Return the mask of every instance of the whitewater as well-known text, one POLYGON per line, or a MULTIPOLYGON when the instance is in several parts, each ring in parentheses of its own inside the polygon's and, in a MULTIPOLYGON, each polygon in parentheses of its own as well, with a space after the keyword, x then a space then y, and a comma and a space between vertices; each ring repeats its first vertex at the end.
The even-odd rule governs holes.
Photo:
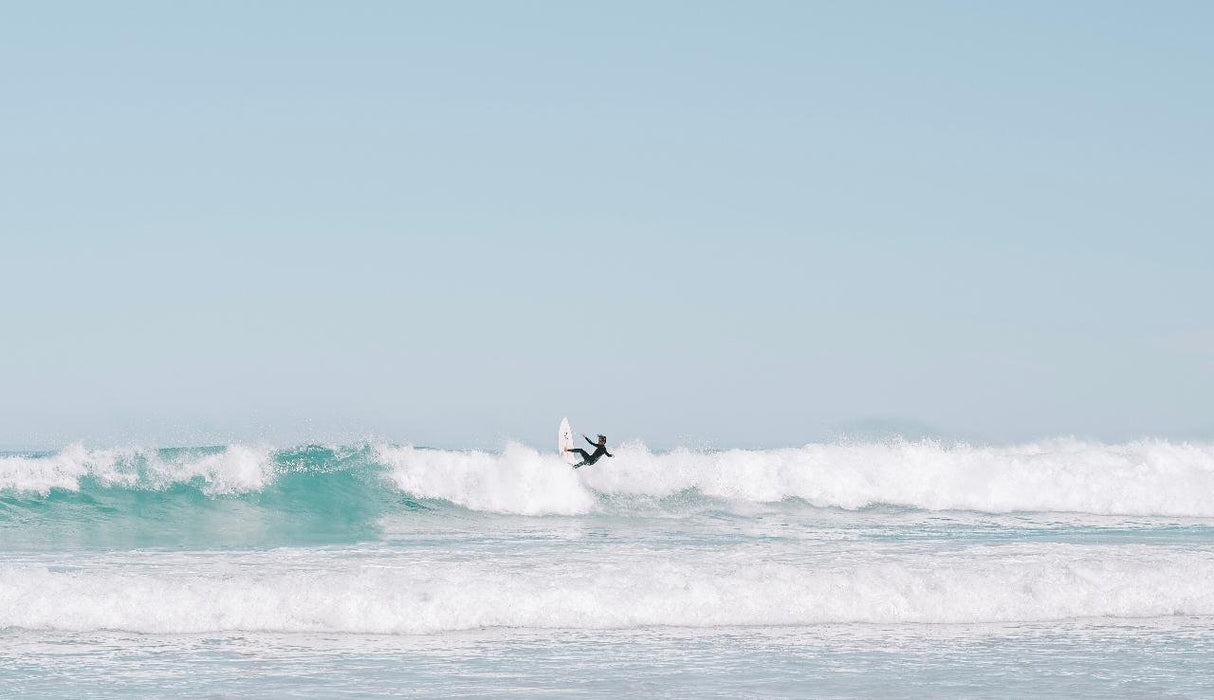
POLYGON ((513 442, 499 452, 442 450, 378 444, 346 446, 308 446, 279 450, 249 444, 206 448, 89 450, 78 444, 57 452, 0 456, 0 491, 9 499, 94 488, 158 491, 189 485, 210 496, 235 495, 278 488, 280 479, 306 474, 359 476, 417 498, 437 499, 474 511, 539 515, 579 515, 602 509, 610 497, 663 499, 686 491, 725 502, 762 503, 798 499, 814 507, 854 509, 883 504, 928 510, 965 510, 990 513, 1039 512, 1214 517, 1214 445, 1147 440, 1113 446, 1067 439, 1005 447, 944 446, 937 441, 824 444, 773 450, 694 451, 684 448, 658 454, 633 441, 618 448, 616 461, 586 472, 569 471, 557 457, 513 442))
POLYGON ((374 442, 280 447, 248 444, 177 448, 66 446, 59 450, 0 452, 0 685, 28 697, 155 695, 178 683, 176 694, 349 695, 522 693, 844 697, 1209 695, 1214 684, 1214 445, 1153 439, 1111 445, 1068 438, 1003 446, 923 441, 832 442, 769 450, 652 450, 635 441, 613 448, 614 458, 574 472, 554 453, 511 442, 494 451, 441 449, 374 442), (350 687, 333 684, 342 674, 362 679, 350 687), (984 679, 1003 678, 995 693, 984 679))

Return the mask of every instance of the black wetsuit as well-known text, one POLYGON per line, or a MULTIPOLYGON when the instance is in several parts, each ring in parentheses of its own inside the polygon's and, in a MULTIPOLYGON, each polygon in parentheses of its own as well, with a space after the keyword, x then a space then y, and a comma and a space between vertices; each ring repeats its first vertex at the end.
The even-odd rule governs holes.
POLYGON ((595 448, 593 453, 589 453, 581 448, 574 448, 567 451, 579 454, 583 460, 579 463, 572 466, 576 469, 582 466, 592 465, 598 461, 602 456, 612 457, 614 456, 607 451, 605 443, 601 444, 591 441, 583 434, 584 439, 595 448))

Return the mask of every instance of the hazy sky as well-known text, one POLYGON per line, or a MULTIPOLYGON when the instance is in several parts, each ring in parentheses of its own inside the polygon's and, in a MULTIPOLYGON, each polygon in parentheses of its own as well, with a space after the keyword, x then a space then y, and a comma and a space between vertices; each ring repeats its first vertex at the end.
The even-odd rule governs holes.
POLYGON ((508 438, 547 447, 564 413, 582 430, 661 445, 787 445, 886 424, 1001 441, 1070 434, 1117 440, 1144 434, 1214 437, 1214 4, 1207 2, 891 2, 580 3, 32 2, 0 5, 0 445, 336 440, 371 436, 419 444, 499 447, 508 438))

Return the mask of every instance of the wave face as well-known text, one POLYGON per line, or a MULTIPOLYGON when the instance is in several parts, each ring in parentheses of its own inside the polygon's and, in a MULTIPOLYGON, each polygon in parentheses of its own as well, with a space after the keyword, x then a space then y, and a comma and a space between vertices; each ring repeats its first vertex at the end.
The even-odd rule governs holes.
POLYGON ((380 519, 387 513, 418 507, 406 495, 385 486, 382 467, 367 460, 372 451, 367 446, 337 447, 307 446, 282 450, 240 445, 204 448, 87 450, 77 444, 56 453, 0 456, 0 536, 7 548, 24 549, 68 548, 229 547, 358 541, 378 536, 380 519))
POLYGON ((576 472, 553 455, 512 443, 499 453, 440 450, 392 445, 308 446, 286 449, 238 445, 211 448, 90 450, 78 445, 53 453, 0 456, 0 529, 40 523, 60 526, 74 518, 96 525, 132 518, 190 521, 197 528, 217 514, 269 532, 315 522, 315 534, 344 527, 360 533, 386 514, 450 507, 489 513, 570 516, 598 513, 628 513, 640 503, 660 510, 667 504, 701 498, 729 511, 752 504, 797 500, 814 507, 853 510, 880 505, 930 511, 1061 512, 1133 516, 1214 517, 1214 445, 1153 440, 1111 445, 1069 439, 1005 447, 945 446, 932 441, 855 444, 813 444, 798 448, 705 452, 680 449, 658 454, 635 442, 615 449, 616 457, 576 472))
POLYGON ((1214 550, 1147 546, 1077 546, 1061 544, 982 545, 935 552, 890 549, 867 543, 818 553, 784 546, 752 545, 714 548, 711 557, 689 547, 661 550, 631 545, 576 547, 550 546, 505 553, 484 550, 333 553, 282 550, 234 555, 160 553, 95 556, 64 566, 33 560, 0 564, 0 627, 74 631, 117 630, 153 633, 248 631, 419 634, 493 627, 595 629, 665 626, 700 627, 837 623, 960 623, 1048 621, 1092 617, 1147 618, 1214 615, 1214 550))

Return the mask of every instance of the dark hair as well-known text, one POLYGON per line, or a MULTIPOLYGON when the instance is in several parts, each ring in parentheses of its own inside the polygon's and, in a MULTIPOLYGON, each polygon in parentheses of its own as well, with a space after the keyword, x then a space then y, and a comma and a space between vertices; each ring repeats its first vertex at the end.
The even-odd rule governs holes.
POLYGON ((596 437, 598 437, 598 442, 603 443, 605 443, 607 439, 605 435, 600 434, 596 437))

